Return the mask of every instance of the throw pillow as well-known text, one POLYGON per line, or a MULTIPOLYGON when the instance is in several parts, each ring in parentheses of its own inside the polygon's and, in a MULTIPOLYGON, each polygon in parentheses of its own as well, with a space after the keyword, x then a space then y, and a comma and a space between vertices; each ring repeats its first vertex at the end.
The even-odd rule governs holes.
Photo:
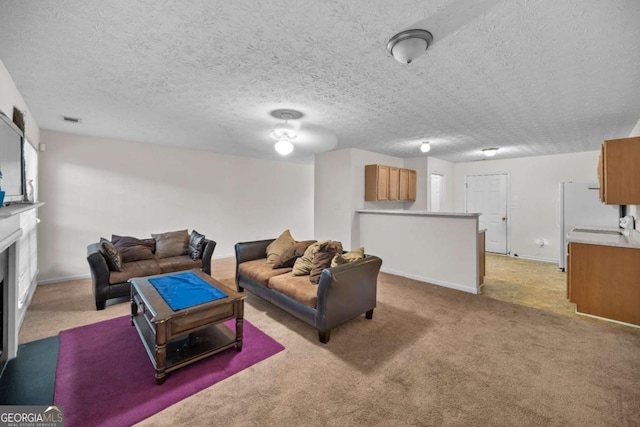
POLYGON ((342 246, 340 242, 330 241, 331 242, 326 242, 319 246, 317 251, 314 256, 313 261, 312 268, 310 272, 310 279, 311 283, 318 284, 323 270, 330 267, 332 260, 336 254, 342 252, 342 246))
POLYGON ((204 250, 205 242, 205 235, 199 234, 196 230, 192 230, 189 238, 188 249, 188 253, 192 260, 196 260, 202 258, 202 254, 204 250))
POLYGON ((313 262, 313 258, 319 246, 323 243, 330 242, 327 240, 311 244, 305 251, 303 255, 296 260, 293 266, 292 275, 295 276, 299 276, 308 275, 311 270, 313 262))
POLYGON ((155 258, 164 258, 183 255, 186 255, 188 251, 189 235, 186 229, 185 230, 175 231, 158 234, 153 234, 151 235, 156 242, 156 249, 155 258))
POLYGON ((105 258, 110 271, 123 271, 124 269, 122 264, 122 260, 120 254, 114 245, 108 240, 104 238, 100 238, 100 250, 105 258))
POLYGON ((282 253, 290 247, 294 245, 296 242, 291 235, 289 229, 287 229, 277 238, 270 244, 266 247, 267 262, 272 264, 276 262, 282 253))
POLYGON ((360 248, 347 252, 343 254, 337 254, 330 263, 332 268, 339 265, 356 261, 360 259, 364 258, 364 248, 360 246, 360 248))
POLYGON ((151 239, 139 239, 129 236, 112 235, 111 241, 120 254, 123 262, 124 263, 142 260, 151 259, 154 257, 155 245, 155 240, 151 239))
POLYGON ((315 240, 309 240, 305 241, 298 242, 291 246, 283 252, 275 263, 272 269, 282 268, 286 268, 293 267, 295 262, 299 257, 303 255, 307 248, 312 244, 318 242, 315 240))

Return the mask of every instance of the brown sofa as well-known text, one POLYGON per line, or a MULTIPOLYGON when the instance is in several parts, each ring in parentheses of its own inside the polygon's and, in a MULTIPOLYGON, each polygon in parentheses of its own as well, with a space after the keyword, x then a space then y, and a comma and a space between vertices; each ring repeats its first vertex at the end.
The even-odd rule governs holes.
POLYGON ((129 278, 140 277, 200 268, 207 274, 211 274, 211 259, 217 242, 207 239, 193 230, 192 235, 186 234, 187 230, 178 231, 153 235, 151 239, 139 239, 128 236, 112 236, 111 242, 105 239, 87 246, 87 259, 91 272, 96 309, 101 310, 105 308, 106 301, 113 298, 126 297, 130 295, 130 289, 129 278), (115 247, 117 254, 108 254, 109 243, 115 247), (121 265, 115 266, 113 260, 119 256, 121 257, 121 265), (198 237, 197 246, 189 245, 194 243, 194 232, 198 237))
POLYGON ((292 276, 292 268, 273 268, 273 264, 267 262, 266 247, 276 239, 237 243, 235 247, 236 257, 236 286, 240 293, 246 289, 280 308, 317 329, 320 342, 327 343, 330 339, 330 333, 332 329, 364 313, 367 319, 372 319, 376 304, 377 286, 377 278, 382 262, 379 257, 367 255, 362 259, 322 270, 318 285, 311 283, 310 276, 292 276))

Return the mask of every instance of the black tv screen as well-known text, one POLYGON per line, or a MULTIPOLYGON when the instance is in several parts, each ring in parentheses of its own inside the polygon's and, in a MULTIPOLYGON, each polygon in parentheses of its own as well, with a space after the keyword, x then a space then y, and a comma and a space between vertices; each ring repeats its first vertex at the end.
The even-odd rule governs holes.
POLYGON ((2 172, 2 179, 0 179, 0 189, 5 191, 4 203, 11 202, 24 201, 23 154, 22 146, 23 142, 23 135, 20 129, 5 115, 0 112, 0 172, 2 172))

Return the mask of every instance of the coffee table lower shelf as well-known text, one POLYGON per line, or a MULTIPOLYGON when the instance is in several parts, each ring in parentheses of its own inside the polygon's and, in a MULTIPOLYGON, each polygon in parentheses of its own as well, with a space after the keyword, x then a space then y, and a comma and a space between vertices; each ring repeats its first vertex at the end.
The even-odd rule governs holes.
POLYGON ((162 375, 156 375, 159 384, 164 383, 164 374, 168 373, 189 364, 232 347, 237 347, 236 333, 222 323, 209 326, 205 328, 168 341, 165 348, 164 366, 158 366, 158 349, 155 342, 156 336, 144 315, 137 315, 131 319, 139 334, 149 357, 157 373, 162 375))

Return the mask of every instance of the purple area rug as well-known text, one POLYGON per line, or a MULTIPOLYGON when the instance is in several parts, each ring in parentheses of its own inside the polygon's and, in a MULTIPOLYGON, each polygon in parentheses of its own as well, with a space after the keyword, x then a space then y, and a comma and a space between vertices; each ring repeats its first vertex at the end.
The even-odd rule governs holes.
POLYGON ((130 426, 193 394, 210 386, 281 351, 284 347, 244 319, 243 350, 238 353, 234 347, 167 374, 164 385, 156 385, 153 366, 135 328, 131 325, 129 315, 109 320, 64 331, 59 334, 59 354, 56 374, 54 403, 64 408, 65 426, 130 426))

